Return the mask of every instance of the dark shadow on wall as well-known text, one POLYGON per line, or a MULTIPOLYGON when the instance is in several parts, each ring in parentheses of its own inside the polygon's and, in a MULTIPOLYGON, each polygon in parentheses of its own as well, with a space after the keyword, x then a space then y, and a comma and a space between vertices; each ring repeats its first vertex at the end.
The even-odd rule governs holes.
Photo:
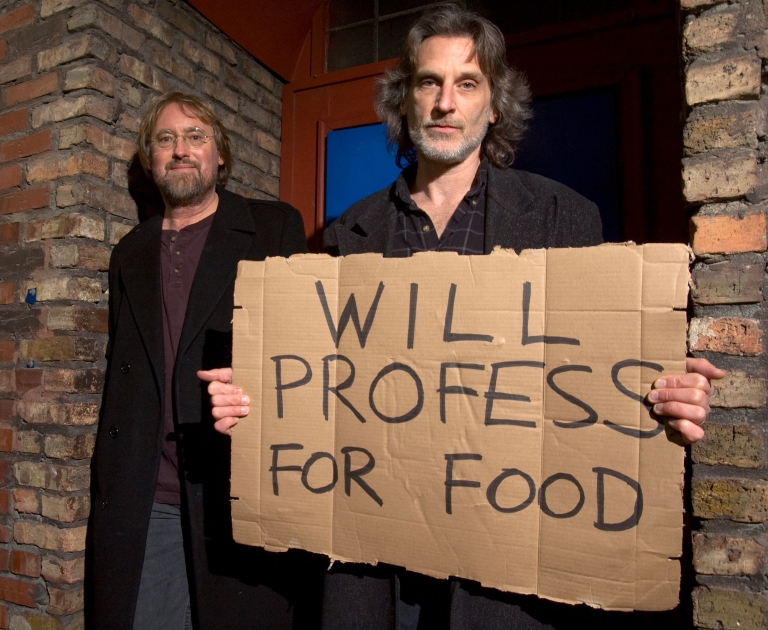
POLYGON ((138 208, 139 221, 142 222, 158 214, 163 214, 164 210, 164 204, 158 189, 152 180, 144 171, 137 154, 135 154, 130 162, 128 170, 128 191, 138 208))

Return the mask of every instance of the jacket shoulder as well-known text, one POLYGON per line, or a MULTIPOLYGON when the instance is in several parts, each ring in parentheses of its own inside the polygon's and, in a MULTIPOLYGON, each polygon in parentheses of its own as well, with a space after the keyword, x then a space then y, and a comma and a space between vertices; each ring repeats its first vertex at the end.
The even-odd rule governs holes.
POLYGON ((341 225, 351 226, 361 218, 372 214, 376 214, 380 213, 382 207, 386 206, 390 201, 391 197, 391 192, 393 184, 389 185, 352 204, 337 220, 341 225))
POLYGON ((543 176, 525 171, 514 169, 508 169, 500 173, 507 173, 506 178, 510 177, 510 174, 514 174, 530 193, 537 199, 557 197, 563 202, 569 203, 571 205, 587 207, 593 207, 595 204, 569 187, 561 183, 543 176))

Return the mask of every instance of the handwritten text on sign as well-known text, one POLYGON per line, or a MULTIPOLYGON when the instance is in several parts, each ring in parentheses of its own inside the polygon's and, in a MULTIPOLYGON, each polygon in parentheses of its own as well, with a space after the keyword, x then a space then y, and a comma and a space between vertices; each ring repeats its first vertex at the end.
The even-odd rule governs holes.
POLYGON ((233 526, 237 541, 279 549, 298 547, 347 561, 391 563, 434 576, 463 576, 496 588, 613 608, 659 609, 676 605, 679 574, 682 450, 667 440, 663 426, 650 415, 642 398, 658 376, 684 370, 688 252, 683 246, 655 245, 524 252, 520 257, 508 251, 477 258, 432 253, 401 261, 369 255, 338 259, 314 255, 241 264, 236 293, 234 378, 258 401, 233 438, 232 495, 233 526))

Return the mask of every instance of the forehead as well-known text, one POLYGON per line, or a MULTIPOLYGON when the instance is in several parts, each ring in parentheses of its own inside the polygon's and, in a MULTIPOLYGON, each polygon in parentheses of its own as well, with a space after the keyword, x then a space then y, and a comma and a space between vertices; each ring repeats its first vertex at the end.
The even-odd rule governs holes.
POLYGON ((210 125, 206 124, 192 112, 176 103, 171 103, 162 109, 159 114, 155 123, 154 132, 160 129, 183 130, 192 127, 199 127, 203 129, 210 129, 210 125))
POLYGON ((473 40, 469 37, 463 36, 432 36, 424 40, 418 49, 415 69, 417 73, 428 71, 444 71, 450 69, 456 71, 482 73, 473 40))

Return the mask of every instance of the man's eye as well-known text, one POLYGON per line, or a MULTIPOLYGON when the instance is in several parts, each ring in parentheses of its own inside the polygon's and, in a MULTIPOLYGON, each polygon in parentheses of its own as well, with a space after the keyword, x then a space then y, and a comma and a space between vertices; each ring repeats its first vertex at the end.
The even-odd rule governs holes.
POLYGON ((203 134, 196 132, 192 132, 187 135, 187 139, 194 141, 202 141, 204 137, 203 134))
POLYGON ((421 82, 422 87, 431 87, 436 85, 435 81, 432 79, 426 79, 421 82))
POLYGON ((163 135, 156 138, 156 142, 160 145, 165 145, 165 146, 169 145, 173 143, 174 137, 171 135, 163 135))
POLYGON ((467 89, 471 89, 474 88, 475 84, 473 82, 467 81, 461 84, 463 88, 467 89))

